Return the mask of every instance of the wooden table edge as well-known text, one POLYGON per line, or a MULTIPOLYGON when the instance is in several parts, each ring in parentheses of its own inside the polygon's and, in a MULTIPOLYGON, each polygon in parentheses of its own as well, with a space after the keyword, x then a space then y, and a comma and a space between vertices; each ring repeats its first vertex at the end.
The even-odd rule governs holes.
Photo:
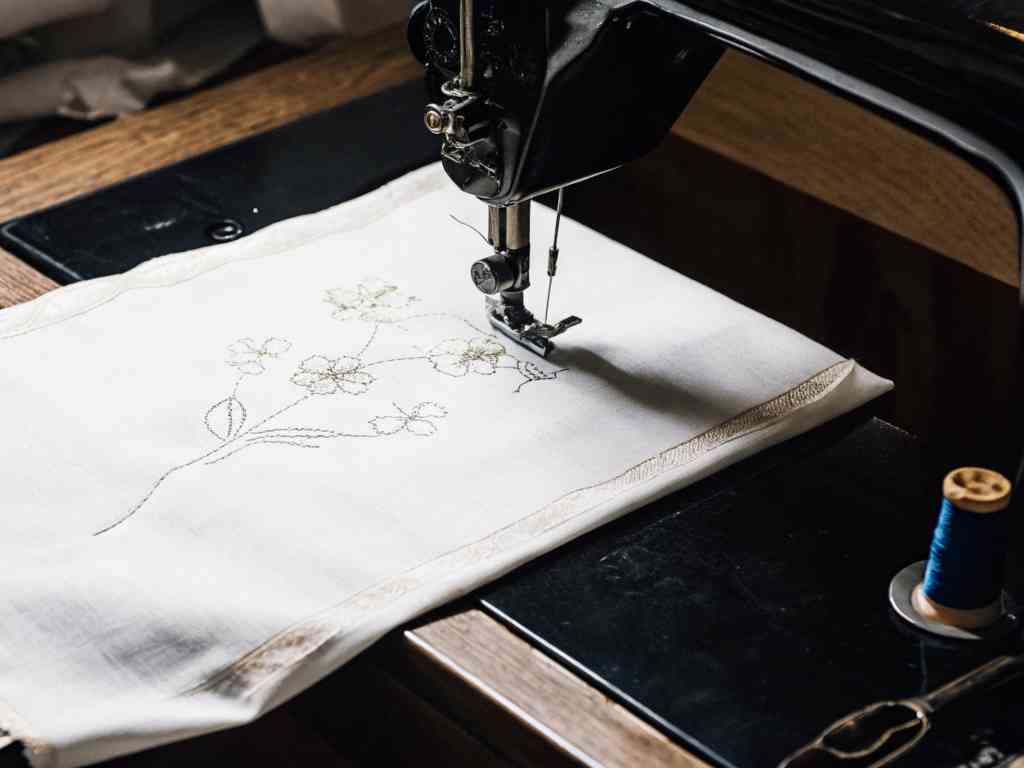
POLYGON ((400 653, 390 660, 409 679, 434 680, 432 687, 442 694, 454 717, 476 722, 485 735, 496 730, 500 735, 493 741, 517 745, 532 758, 527 764, 555 764, 560 756, 567 764, 590 766, 650 766, 654 768, 709 768, 708 764, 627 709, 604 694, 478 608, 460 608, 450 615, 416 624, 401 633, 400 653), (526 734, 511 738, 500 722, 503 718, 531 735, 535 742, 543 742, 543 748, 528 744, 526 734), (479 699, 466 704, 467 697, 479 699))

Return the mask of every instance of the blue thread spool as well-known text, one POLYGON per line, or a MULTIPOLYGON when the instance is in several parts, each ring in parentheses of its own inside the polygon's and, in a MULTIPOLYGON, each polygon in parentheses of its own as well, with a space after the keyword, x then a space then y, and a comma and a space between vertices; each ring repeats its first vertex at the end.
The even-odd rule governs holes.
POLYGON ((943 484, 943 501, 927 564, 915 563, 899 573, 890 585, 890 599, 897 612, 916 626, 941 635, 965 639, 976 639, 997 630, 1004 616, 1003 586, 1009 524, 1007 508, 1011 498, 1011 484, 1002 474, 986 469, 967 467, 948 473, 943 484))

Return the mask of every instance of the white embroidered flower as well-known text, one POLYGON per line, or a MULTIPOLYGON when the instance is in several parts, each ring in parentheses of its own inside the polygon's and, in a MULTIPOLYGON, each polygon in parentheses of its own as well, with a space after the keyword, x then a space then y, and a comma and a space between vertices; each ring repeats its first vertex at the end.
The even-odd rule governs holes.
POLYGON ((401 293, 397 286, 387 284, 382 281, 374 279, 362 282, 353 289, 333 289, 327 292, 326 301, 336 307, 332 315, 336 319, 344 321, 351 320, 360 320, 369 322, 394 323, 404 318, 404 311, 419 299, 401 293))
POLYGON ((493 375, 501 358, 506 354, 505 348, 491 337, 477 337, 469 340, 453 339, 443 342, 430 350, 428 356, 434 368, 439 372, 449 376, 461 377, 470 372, 480 375, 493 375))
POLYGON ((342 392, 352 395, 359 395, 366 392, 375 379, 372 375, 362 370, 362 361, 349 357, 329 358, 318 355, 302 361, 299 370, 290 378, 293 383, 308 390, 311 395, 330 395, 342 392))
POLYGON ((264 373, 266 369, 266 361, 282 356, 291 349, 291 343, 286 340, 274 337, 266 339, 260 346, 251 338, 244 338, 237 341, 228 346, 229 357, 227 361, 228 365, 237 368, 242 375, 258 375, 264 373))
POLYGON ((419 436, 426 437, 433 436, 437 431, 437 427, 434 421, 445 417, 449 411, 437 403, 427 402, 417 404, 411 411, 406 411, 394 403, 394 407, 401 416, 390 416, 376 417, 370 420, 370 426, 377 435, 393 435, 403 431, 419 436))

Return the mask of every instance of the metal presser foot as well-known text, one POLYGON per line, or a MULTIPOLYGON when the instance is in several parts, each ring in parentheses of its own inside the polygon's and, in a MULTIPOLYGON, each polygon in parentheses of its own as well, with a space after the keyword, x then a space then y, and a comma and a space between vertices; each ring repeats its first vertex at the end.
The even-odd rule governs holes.
POLYGON ((539 322, 523 303, 521 293, 517 301, 510 301, 508 297, 487 297, 486 302, 487 315, 492 327, 519 344, 545 358, 555 347, 552 339, 573 327, 582 323, 582 319, 576 316, 570 316, 553 325, 539 322))
MULTIPOLYGON (((488 319, 492 326, 510 339, 545 358, 554 348, 553 339, 583 321, 578 317, 570 316, 552 325, 540 321, 526 308, 523 297, 529 285, 530 251, 529 235, 530 219, 530 202, 506 207, 489 207, 488 240, 494 248, 493 255, 472 264, 471 277, 478 290, 487 295, 486 308, 488 319)), ((549 252, 548 275, 553 279, 558 257, 556 222, 555 241, 549 252)), ((561 214, 561 193, 559 199, 558 222, 561 214)))

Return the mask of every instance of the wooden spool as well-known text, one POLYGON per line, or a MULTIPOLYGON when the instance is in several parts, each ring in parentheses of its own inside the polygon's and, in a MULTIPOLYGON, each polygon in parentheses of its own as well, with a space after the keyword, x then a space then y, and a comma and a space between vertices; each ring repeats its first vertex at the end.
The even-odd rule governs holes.
MULTIPOLYGON (((1012 485, 1008 479, 998 472, 982 468, 964 467, 951 472, 944 478, 943 491, 944 497, 961 510, 977 514, 988 514, 1006 509, 1010 502, 1012 485)), ((927 620, 967 630, 988 627, 996 623, 1004 614, 1003 601, 1001 596, 987 606, 969 610, 953 608, 939 604, 924 593, 923 584, 919 584, 913 591, 912 602, 914 609, 927 620)))

